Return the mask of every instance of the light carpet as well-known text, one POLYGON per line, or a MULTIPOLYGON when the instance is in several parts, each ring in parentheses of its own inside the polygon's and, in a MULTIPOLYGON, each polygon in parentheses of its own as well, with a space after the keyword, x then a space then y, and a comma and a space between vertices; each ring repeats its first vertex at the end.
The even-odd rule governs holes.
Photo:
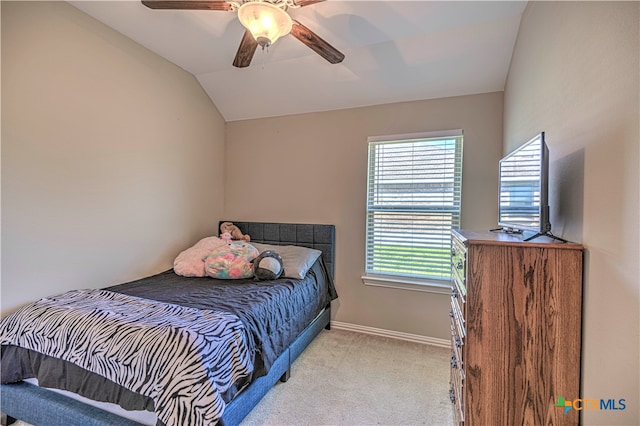
POLYGON ((242 422, 241 426, 262 425, 454 425, 453 408, 448 396, 450 350, 443 348, 354 332, 338 330, 323 331, 292 365, 291 378, 285 383, 278 383, 242 422))

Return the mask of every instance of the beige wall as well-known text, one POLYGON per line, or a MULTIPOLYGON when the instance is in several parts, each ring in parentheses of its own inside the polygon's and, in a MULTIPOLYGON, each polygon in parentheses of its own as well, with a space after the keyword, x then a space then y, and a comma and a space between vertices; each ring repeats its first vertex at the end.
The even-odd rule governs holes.
MULTIPOLYGON (((626 411, 583 411, 584 424, 640 424, 639 372, 639 240, 639 100, 639 3, 587 2, 530 2, 523 16, 505 91, 504 143, 506 153, 540 130, 545 130, 551 154, 552 223, 556 232, 572 240, 582 242, 586 248, 585 260, 582 398, 626 399, 626 411)), ((579 395, 561 395, 569 400, 579 395)))
POLYGON ((463 227, 483 229, 496 225, 497 211, 497 164, 501 154, 502 134, 502 92, 479 95, 385 105, 370 107, 227 123, 227 165, 225 199, 225 217, 237 220, 281 221, 299 223, 327 223, 336 225, 336 284, 340 298, 334 306, 334 320, 351 324, 445 339, 449 338, 449 296, 405 290, 365 286, 360 278, 364 273, 364 245, 366 194, 367 137, 451 129, 464 129, 463 208, 463 227))
POLYGON ((63 2, 1 2, 2 11, 2 314, 36 298, 74 288, 101 287, 169 269, 177 252, 209 231, 222 214, 223 191, 224 121, 194 77, 63 2))

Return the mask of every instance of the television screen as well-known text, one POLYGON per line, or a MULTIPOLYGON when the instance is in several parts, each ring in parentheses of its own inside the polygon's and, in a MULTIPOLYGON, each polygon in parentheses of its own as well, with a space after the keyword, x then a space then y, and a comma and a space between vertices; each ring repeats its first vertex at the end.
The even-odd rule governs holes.
POLYGON ((502 159, 499 164, 499 224, 506 232, 521 232, 526 230, 544 234, 548 233, 551 229, 548 210, 548 150, 544 138, 544 131, 502 159))

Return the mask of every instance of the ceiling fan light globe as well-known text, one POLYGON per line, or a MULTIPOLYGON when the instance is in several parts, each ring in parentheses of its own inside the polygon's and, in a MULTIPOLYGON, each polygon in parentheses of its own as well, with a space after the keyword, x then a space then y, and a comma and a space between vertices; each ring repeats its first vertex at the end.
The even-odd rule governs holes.
POLYGON ((267 46, 274 43, 280 37, 289 33, 292 27, 292 20, 286 11, 279 7, 267 2, 251 2, 242 4, 238 10, 238 17, 243 26, 248 29, 259 44, 264 47, 263 42, 267 46))

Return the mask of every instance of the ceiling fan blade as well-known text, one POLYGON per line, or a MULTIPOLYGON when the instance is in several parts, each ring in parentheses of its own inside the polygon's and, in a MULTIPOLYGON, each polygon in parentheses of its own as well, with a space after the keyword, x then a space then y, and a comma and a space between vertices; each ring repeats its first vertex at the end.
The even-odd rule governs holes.
POLYGON ((244 34, 237 52, 233 62, 233 66, 240 68, 248 67, 251 62, 258 44, 248 29, 244 34))
POLYGON ((289 33, 313 50, 332 64, 336 64, 342 62, 345 56, 340 52, 305 26, 294 20, 291 32, 289 33))
POLYGON ((143 0, 142 4, 152 9, 200 10, 216 10, 227 11, 231 10, 231 5, 225 1, 207 1, 175 0, 171 1, 157 0, 143 0))
POLYGON ((295 5, 301 7, 317 3, 327 1, 325 0, 294 0, 295 5))

